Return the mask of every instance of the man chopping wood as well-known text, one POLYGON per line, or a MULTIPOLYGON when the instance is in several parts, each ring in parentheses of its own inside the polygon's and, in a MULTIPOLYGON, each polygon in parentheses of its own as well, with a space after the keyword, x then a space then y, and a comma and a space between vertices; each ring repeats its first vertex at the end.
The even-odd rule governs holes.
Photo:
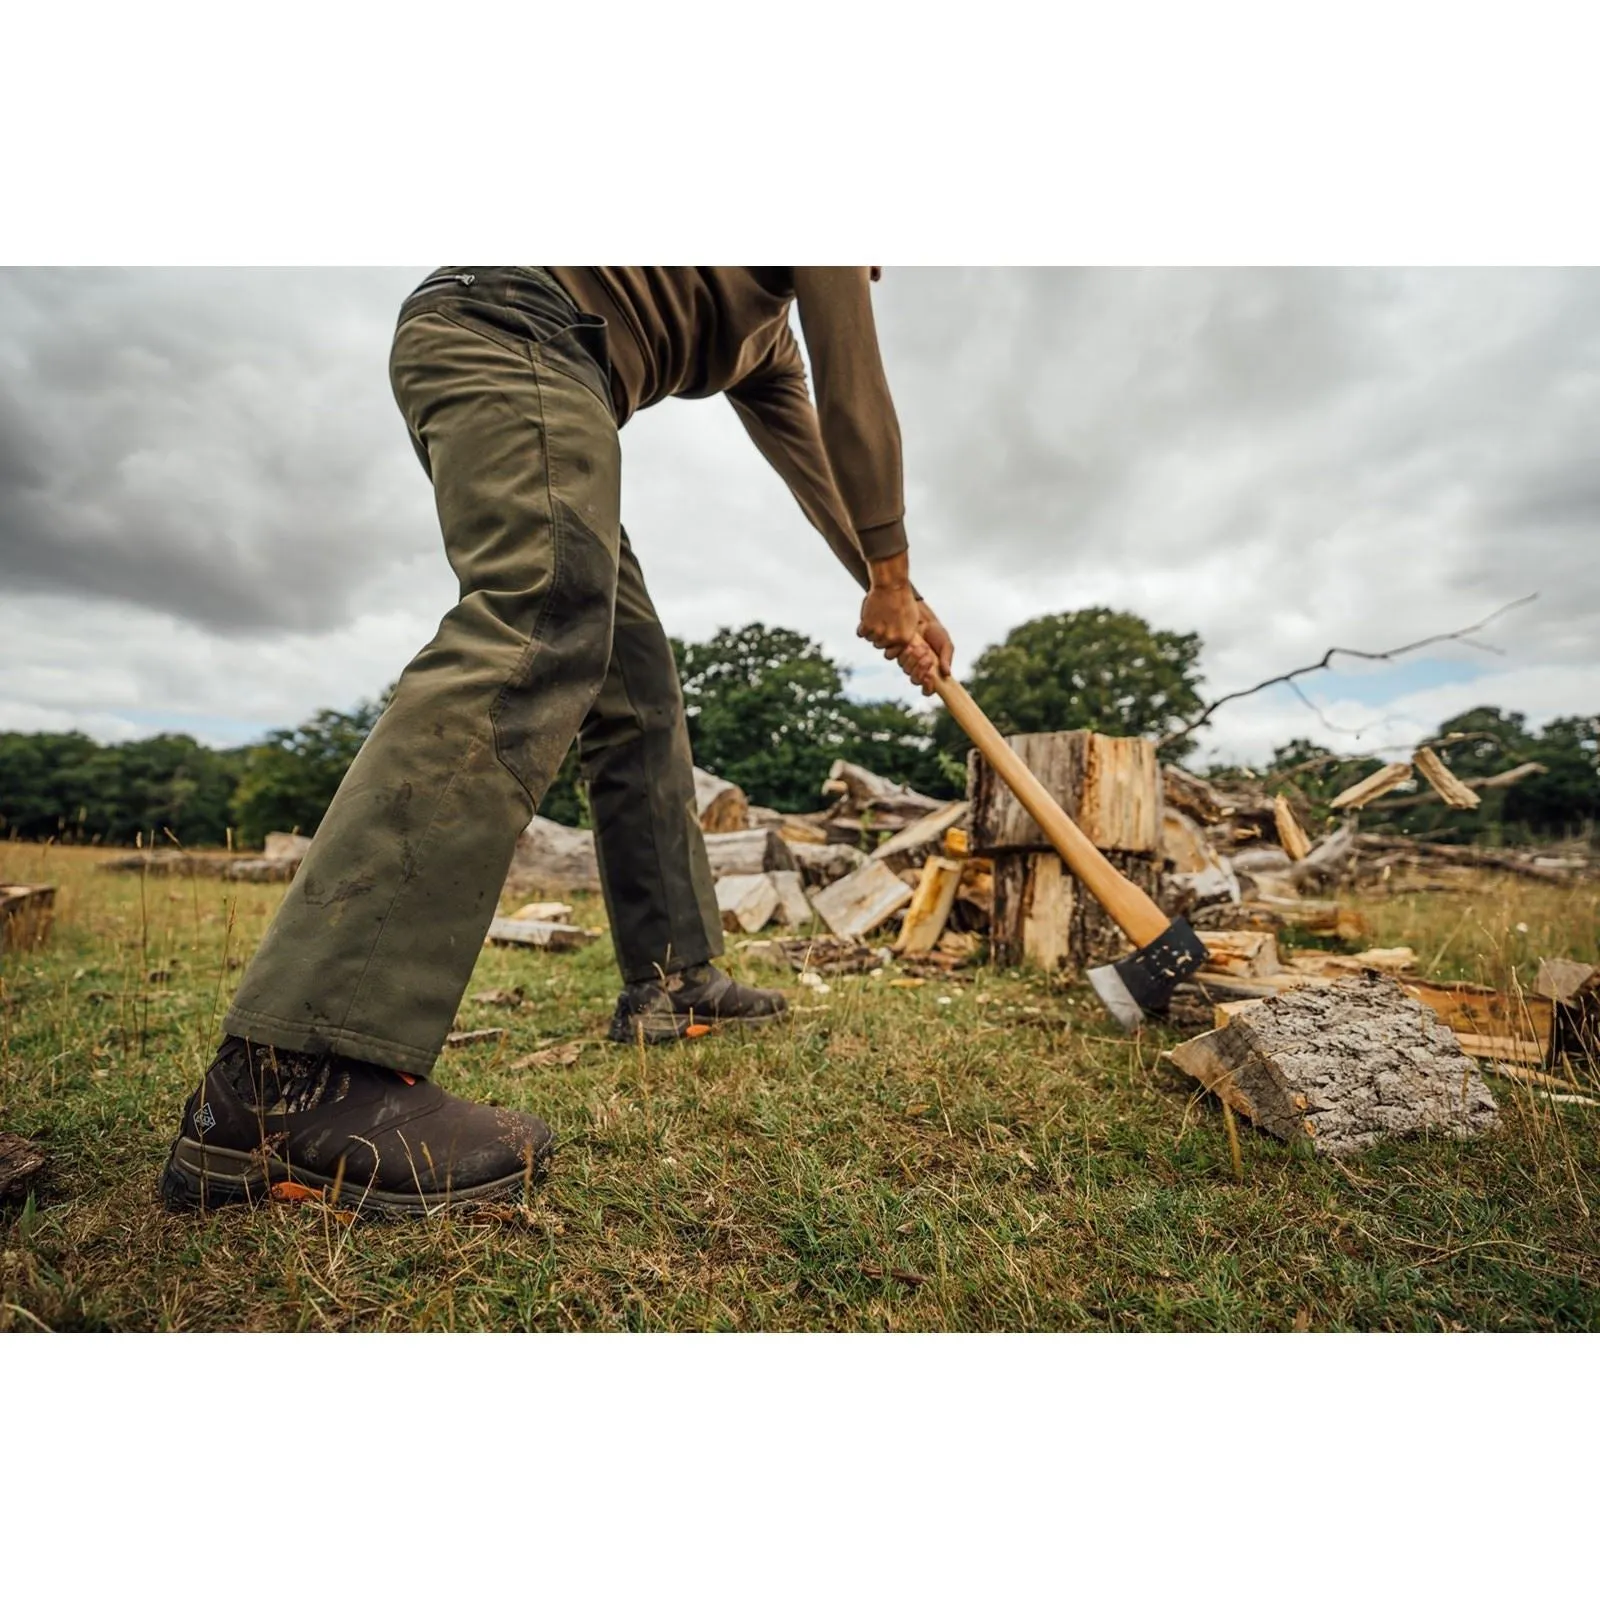
POLYGON ((667 398, 727 395, 755 443, 865 593, 858 630, 926 691, 951 662, 950 638, 910 585, 898 426, 877 346, 868 268, 477 268, 439 269, 401 307, 390 377, 414 446, 432 482, 447 556, 460 582, 460 600, 409 666, 342 784, 234 999, 218 1054, 187 1104, 160 1185, 169 1205, 215 1204, 264 1196, 280 1180, 339 1190, 345 1203, 404 1213, 516 1193, 547 1158, 553 1134, 540 1117, 448 1096, 430 1077, 496 908, 515 846, 575 738, 590 796, 602 883, 624 986, 609 1028, 614 1041, 681 1039, 695 1023, 762 1024, 785 1013, 782 994, 737 984, 711 963, 722 950, 720 920, 694 798, 691 751, 673 657, 620 518, 619 430, 636 411, 667 398), (816 383, 813 407, 789 314, 796 306, 816 383))

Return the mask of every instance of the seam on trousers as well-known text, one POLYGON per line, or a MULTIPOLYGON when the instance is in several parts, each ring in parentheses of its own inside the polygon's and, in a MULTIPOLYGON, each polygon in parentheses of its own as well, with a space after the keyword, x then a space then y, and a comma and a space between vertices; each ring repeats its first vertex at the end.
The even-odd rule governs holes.
MULTIPOLYGON (((357 1008, 381 943, 398 905, 405 896, 414 878, 408 877, 403 880, 385 912, 353 989, 343 1020, 337 1026, 340 1031, 350 1032, 348 1018, 357 1008)), ((475 756, 483 747, 482 740, 475 738, 469 746, 463 759, 444 786, 422 832, 418 847, 419 859, 435 830, 440 812, 459 781, 463 767, 470 767, 475 756)))
MULTIPOLYGON (((273 1014, 235 1005, 230 1007, 225 1017, 224 1026, 237 1020, 245 1024, 239 1035, 258 1043, 272 1045, 275 1041, 257 1038, 249 1030, 252 1024, 264 1024, 277 1031, 302 1039, 326 1039, 332 1044, 353 1046, 356 1050, 366 1046, 376 1047, 392 1056, 405 1058, 407 1070, 417 1067, 424 1076, 430 1073, 437 1058, 413 1047, 344 1026, 328 1029, 311 1029, 273 1014)), ((303 1048, 293 1044, 276 1044, 279 1049, 303 1048)), ((368 1059, 357 1055, 356 1059, 368 1059)))

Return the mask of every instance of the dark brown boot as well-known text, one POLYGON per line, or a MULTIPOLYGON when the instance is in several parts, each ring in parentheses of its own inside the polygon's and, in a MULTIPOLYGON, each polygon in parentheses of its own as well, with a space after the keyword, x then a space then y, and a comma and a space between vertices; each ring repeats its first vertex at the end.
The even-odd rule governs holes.
POLYGON ((787 1013, 787 999, 780 991, 743 985, 707 962, 666 976, 664 980, 629 984, 619 996, 607 1034, 613 1042, 658 1044, 698 1035, 726 1022, 751 1027, 778 1021, 787 1013))
POLYGON ((224 1043, 198 1089, 190 1096, 161 1178, 161 1194, 170 1208, 213 1207, 232 1202, 264 1200, 282 1182, 310 1188, 344 1209, 414 1214, 520 1196, 532 1184, 554 1141, 548 1126, 536 1116, 455 1098, 428 1081, 347 1058, 280 1051, 232 1037, 224 1043))

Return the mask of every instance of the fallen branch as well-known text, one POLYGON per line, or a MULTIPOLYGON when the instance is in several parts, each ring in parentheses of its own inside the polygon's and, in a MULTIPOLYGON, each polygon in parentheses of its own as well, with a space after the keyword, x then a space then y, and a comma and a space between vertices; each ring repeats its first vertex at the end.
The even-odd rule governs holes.
POLYGON ((1279 684, 1289 684, 1292 688, 1296 679, 1327 668, 1335 656, 1344 655, 1366 660, 1387 661, 1433 644, 1457 640, 1498 655, 1500 651, 1471 637, 1508 611, 1537 599, 1536 592, 1507 603, 1476 623, 1462 629, 1428 637, 1384 651, 1373 652, 1345 647, 1330 647, 1319 661, 1263 680, 1250 688, 1226 694, 1209 703, 1190 721, 1162 736, 1157 742, 1158 750, 1179 741, 1208 722, 1215 711, 1224 705, 1279 684))

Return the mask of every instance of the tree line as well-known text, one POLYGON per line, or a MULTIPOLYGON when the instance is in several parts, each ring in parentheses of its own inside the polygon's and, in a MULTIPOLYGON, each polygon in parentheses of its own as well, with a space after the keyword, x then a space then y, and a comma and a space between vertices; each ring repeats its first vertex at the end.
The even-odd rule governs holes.
MULTIPOLYGON (((181 734, 103 745, 80 733, 0 733, 0 836, 122 844, 176 840, 187 846, 258 845, 268 830, 313 832, 346 769, 382 712, 386 694, 346 711, 323 710, 294 729, 275 730, 255 744, 220 751, 181 734)), ((820 808, 822 783, 834 759, 850 760, 934 796, 964 793, 967 740, 940 705, 850 699, 847 672, 812 638, 754 623, 698 643, 673 641, 696 762, 743 787, 754 802, 793 812, 820 808)), ((979 655, 965 685, 1004 733, 1088 727, 1113 735, 1160 737, 1181 728, 1201 712, 1199 635, 1153 629, 1133 613, 1091 608, 1034 618, 979 655)), ((1507 789, 1486 791, 1478 811, 1457 813, 1421 796, 1368 817, 1410 834, 1464 842, 1510 842, 1556 837, 1586 827, 1600 814, 1600 717, 1563 717, 1533 733, 1521 713, 1483 706, 1446 721, 1434 736, 1458 777, 1485 777, 1530 760, 1547 769, 1507 789)), ((1247 775, 1270 789, 1293 788, 1319 809, 1343 787, 1383 765, 1381 759, 1341 756, 1297 739, 1277 750, 1265 768, 1247 775)), ((575 751, 569 754, 540 809, 558 822, 584 823, 587 810, 575 751)), ((1193 751, 1192 737, 1169 742, 1163 757, 1178 760, 1193 751)))

